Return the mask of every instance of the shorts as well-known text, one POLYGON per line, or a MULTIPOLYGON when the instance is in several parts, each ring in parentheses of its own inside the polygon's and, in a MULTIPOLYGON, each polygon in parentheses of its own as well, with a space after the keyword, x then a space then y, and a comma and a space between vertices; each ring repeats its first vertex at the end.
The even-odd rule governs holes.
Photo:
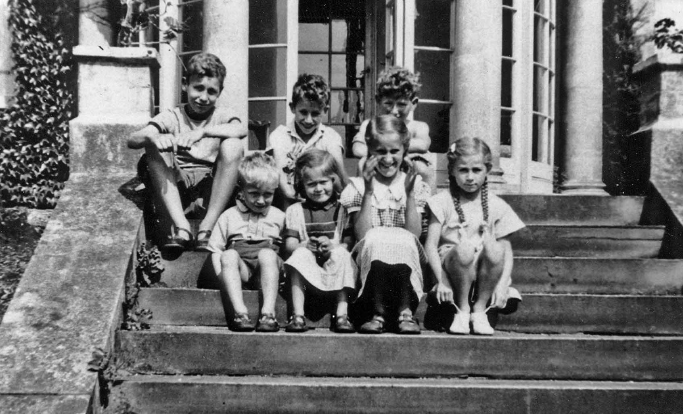
MULTIPOLYGON (((203 218, 209 203, 215 171, 215 166, 194 166, 186 168, 180 167, 175 157, 173 167, 184 212, 189 218, 203 218)), ((141 158, 138 164, 138 175, 145 185, 145 187, 151 189, 152 185, 145 153, 141 158)))
MULTIPOLYGON (((235 250, 238 254, 249 270, 249 287, 258 288, 258 284, 260 272, 258 258, 259 250, 271 248, 276 254, 279 253, 279 246, 273 243, 272 240, 236 240, 229 243, 226 250, 235 250)), ((280 276, 284 275, 284 263, 278 254, 277 259, 277 263, 280 276)))

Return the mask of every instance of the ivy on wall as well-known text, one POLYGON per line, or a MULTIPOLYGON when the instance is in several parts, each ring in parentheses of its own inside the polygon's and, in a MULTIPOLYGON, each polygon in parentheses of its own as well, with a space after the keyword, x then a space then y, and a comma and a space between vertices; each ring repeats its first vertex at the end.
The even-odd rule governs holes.
POLYGON ((67 74, 70 70, 70 55, 60 34, 52 31, 36 9, 35 0, 9 0, 9 27, 12 34, 11 49, 14 62, 15 84, 15 101, 0 116, 0 203, 5 206, 54 207, 68 175, 68 122, 71 117, 72 97, 67 85, 67 74))

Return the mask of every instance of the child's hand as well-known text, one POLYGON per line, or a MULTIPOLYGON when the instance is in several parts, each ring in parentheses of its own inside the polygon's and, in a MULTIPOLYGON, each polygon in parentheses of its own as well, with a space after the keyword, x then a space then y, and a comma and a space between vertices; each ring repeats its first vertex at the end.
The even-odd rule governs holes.
POLYGON ((204 131, 201 129, 197 129, 179 135, 177 138, 177 145, 179 149, 187 151, 191 148, 193 144, 200 140, 204 137, 204 131))
POLYGON ((318 238, 319 245, 317 250, 321 253, 325 253, 330 251, 334 247, 332 241, 326 236, 322 236, 318 238))
POLYGON ((166 152, 171 151, 176 154, 177 150, 177 142, 176 137, 170 134, 161 134, 151 138, 151 139, 157 149, 161 152, 166 152))
POLYGON ((317 237, 312 237, 310 238, 309 238, 307 243, 306 246, 312 253, 317 254, 319 250, 319 241, 317 237))
POLYGON ((405 186, 405 190, 407 194, 411 194, 414 191, 417 174, 414 167, 412 161, 405 157, 404 161, 409 169, 406 171, 405 186))
POLYGON ((369 156, 366 161, 362 172, 362 176, 365 183, 365 187, 366 191, 372 191, 372 181, 373 177, 377 174, 376 170, 379 160, 376 156, 369 156))
POLYGON ((490 307, 505 308, 507 301, 507 291, 508 289, 506 285, 499 283, 494 290, 490 300, 490 307))
POLYGON ((448 287, 443 283, 437 283, 432 290, 435 294, 438 304, 445 303, 454 303, 453 293, 452 289, 448 287))

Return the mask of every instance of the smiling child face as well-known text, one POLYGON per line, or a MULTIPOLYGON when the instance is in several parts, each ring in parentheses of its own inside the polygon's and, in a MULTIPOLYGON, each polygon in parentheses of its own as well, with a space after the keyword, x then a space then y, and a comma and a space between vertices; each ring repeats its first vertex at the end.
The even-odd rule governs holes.
POLYGON ((291 110, 294 115, 295 126, 298 134, 304 138, 310 138, 315 132, 320 124, 322 123, 323 117, 326 112, 326 108, 323 103, 317 101, 313 101, 305 99, 301 99, 297 104, 291 107, 291 110))
POLYGON ((369 155, 378 158, 378 163, 376 168, 380 181, 382 177, 386 179, 393 179, 400 170, 405 153, 405 149, 399 135, 393 132, 382 134, 377 135, 373 145, 369 146, 369 155))
POLYGON ((219 78, 215 77, 192 75, 188 80, 183 82, 182 89, 187 93, 188 103, 192 111, 199 115, 205 115, 214 109, 217 100, 221 92, 221 87, 219 78))

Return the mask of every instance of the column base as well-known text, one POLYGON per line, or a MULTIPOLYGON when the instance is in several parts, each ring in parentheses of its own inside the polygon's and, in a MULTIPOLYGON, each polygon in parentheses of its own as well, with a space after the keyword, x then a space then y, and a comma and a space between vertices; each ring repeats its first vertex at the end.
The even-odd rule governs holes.
POLYGON ((507 183, 505 179, 503 178, 504 172, 500 167, 495 167, 488 173, 487 180, 489 185, 489 189, 496 193, 500 193, 504 191, 504 187, 507 183))
POLYGON ((609 194, 604 190, 605 184, 601 182, 570 182, 572 181, 566 183, 561 186, 561 193, 564 195, 594 195, 609 196, 609 194))

